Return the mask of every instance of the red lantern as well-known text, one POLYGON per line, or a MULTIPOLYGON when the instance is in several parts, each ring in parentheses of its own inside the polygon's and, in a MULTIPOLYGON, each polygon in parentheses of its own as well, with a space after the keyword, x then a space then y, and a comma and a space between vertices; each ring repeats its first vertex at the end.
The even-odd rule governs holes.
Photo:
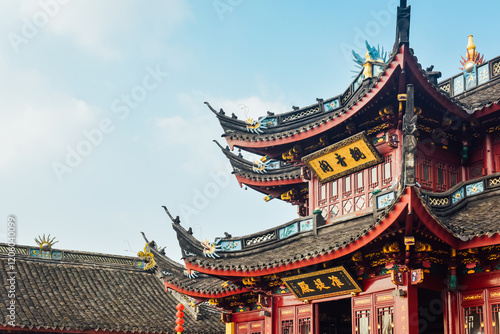
POLYGON ((184 310, 184 305, 180 303, 176 306, 177 311, 176 314, 177 318, 176 321, 177 327, 176 325, 175 330, 177 333, 181 333, 183 330, 184 329, 182 325, 184 324, 184 320, 182 319, 184 316, 184 312, 181 311, 184 310))

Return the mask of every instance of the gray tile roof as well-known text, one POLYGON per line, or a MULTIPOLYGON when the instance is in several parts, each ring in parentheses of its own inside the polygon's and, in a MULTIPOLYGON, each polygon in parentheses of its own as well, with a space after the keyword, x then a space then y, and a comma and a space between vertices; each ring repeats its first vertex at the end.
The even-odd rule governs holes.
MULTIPOLYGON (((302 232, 284 239, 267 242, 249 249, 236 252, 219 252, 216 258, 204 256, 197 240, 190 235, 185 233, 185 229, 179 224, 174 223, 173 226, 176 231, 186 264, 195 265, 201 268, 223 271, 249 272, 264 269, 269 269, 332 253, 347 246, 362 237, 379 224, 401 199, 399 195, 392 204, 376 215, 371 212, 360 215, 359 213, 342 217, 342 220, 327 225, 317 224, 316 233, 314 230, 302 232)), ((270 230, 257 233, 266 235, 270 230)), ((248 240, 243 236, 241 240, 248 240)))
POLYGON ((455 99, 468 106, 473 110, 480 110, 493 104, 500 102, 500 77, 497 79, 488 83, 466 92, 460 95, 455 97, 455 99))
POLYGON ((500 190, 483 194, 470 199, 462 205, 454 212, 446 216, 437 218, 457 236, 463 240, 469 240, 473 238, 486 235, 490 236, 496 233, 500 233, 500 190))
POLYGON ((201 273, 195 272, 194 276, 190 277, 187 275, 187 269, 183 266, 173 261, 167 257, 159 253, 155 248, 151 249, 154 254, 154 258, 158 266, 157 270, 159 275, 163 278, 164 281, 173 285, 178 288, 191 292, 212 293, 219 293, 237 290, 237 285, 230 285, 227 287, 223 287, 224 280, 219 278, 201 273))
MULTIPOLYGON (((16 309, 16 326, 33 330, 38 329, 59 331, 70 330, 80 331, 93 330, 139 333, 174 333, 176 306, 179 302, 173 295, 166 292, 163 282, 156 277, 135 266, 137 259, 132 258, 91 253, 68 252, 60 260, 36 258, 29 257, 29 247, 19 247, 15 257, 16 285, 15 293, 16 309), (99 257, 101 261, 92 261, 92 257, 99 257)), ((220 320, 220 315, 212 310, 202 308, 197 321, 190 312, 185 312, 185 333, 220 333, 224 331, 224 325, 220 320)), ((0 282, 2 286, 1 296, 5 297, 5 289, 8 277, 6 271, 8 258, 5 252, 7 246, 3 243, 0 247, 0 282)), ((7 307, 10 300, 2 297, 0 311, 0 325, 8 326, 7 307)))

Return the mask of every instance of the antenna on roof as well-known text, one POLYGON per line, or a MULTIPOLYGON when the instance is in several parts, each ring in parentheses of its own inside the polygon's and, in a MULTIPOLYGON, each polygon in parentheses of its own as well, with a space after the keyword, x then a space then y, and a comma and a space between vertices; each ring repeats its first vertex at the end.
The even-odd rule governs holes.
POLYGON ((180 224, 180 220, 179 216, 176 216, 174 219, 173 217, 170 213, 166 207, 167 206, 162 206, 169 217, 172 221, 172 222, 176 224, 180 224))
POLYGON ((407 0, 400 0, 400 7, 405 8, 403 7, 407 7, 407 0))

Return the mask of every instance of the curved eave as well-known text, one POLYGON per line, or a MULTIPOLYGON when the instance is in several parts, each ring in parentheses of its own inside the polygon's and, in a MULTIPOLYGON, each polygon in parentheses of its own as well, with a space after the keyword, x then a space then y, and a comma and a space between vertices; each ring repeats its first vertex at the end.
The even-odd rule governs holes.
POLYGON ((474 114, 474 118, 477 119, 479 119, 486 116, 496 112, 500 110, 500 99, 499 101, 493 102, 487 105, 482 108, 477 110, 474 114))
POLYGON ((444 108, 448 110, 458 116, 464 119, 468 119, 471 115, 467 113, 465 109, 453 101, 447 96, 436 86, 429 81, 427 77, 422 70, 415 56, 411 54, 410 49, 404 45, 402 46, 405 60, 405 64, 414 75, 414 77, 420 86, 434 99, 444 108))
POLYGON ((242 183, 249 186, 266 187, 284 186, 289 185, 299 184, 306 183, 300 178, 281 180, 272 180, 268 181, 260 180, 255 180, 244 177, 237 174, 236 173, 236 177, 241 186, 242 183))
POLYGON ((240 186, 243 184, 259 186, 276 186, 300 183, 301 182, 301 167, 293 165, 294 164, 281 165, 277 168, 269 169, 262 173, 255 172, 253 162, 247 160, 233 153, 227 148, 223 148, 215 139, 214 141, 228 159, 230 162, 240 186))
POLYGON ((452 247, 457 248, 460 241, 453 233, 453 232, 443 225, 439 221, 422 202, 423 200, 421 196, 417 193, 413 187, 410 188, 411 199, 411 203, 410 212, 414 212, 422 222, 426 228, 428 228, 433 234, 452 247))
POLYGON ((180 287, 168 282, 165 282, 165 286, 166 290, 168 289, 172 289, 178 292, 194 298, 201 298, 205 299, 218 298, 222 298, 226 297, 240 294, 252 291, 243 287, 235 290, 213 293, 189 290, 181 288, 180 287))
POLYGON ((177 235, 177 238, 183 252, 183 258, 187 257, 186 252, 195 252, 202 256, 203 252, 203 248, 200 241, 199 241, 186 231, 181 225, 177 223, 173 223, 172 226, 177 235))
POLYGON ((486 234, 474 237, 468 240, 463 240, 455 233, 442 224, 437 217, 435 217, 423 203, 423 199, 416 192, 412 187, 412 208, 424 225, 436 236, 452 247, 458 250, 495 245, 500 244, 500 234, 496 233, 490 236, 486 234))
MULTIPOLYGON (((268 133, 264 133, 260 136, 258 141, 249 141, 238 139, 231 139, 229 135, 225 137, 231 149, 235 146, 246 148, 263 148, 271 146, 276 146, 285 145, 311 138, 331 129, 348 120, 362 109, 368 103, 378 96, 378 95, 391 80, 397 68, 401 68, 404 60, 403 49, 404 45, 394 57, 392 62, 388 64, 384 72, 379 78, 372 88, 351 107, 341 114, 334 117, 334 113, 325 113, 323 119, 314 120, 321 122, 317 127, 310 129, 305 129, 304 132, 296 133, 291 136, 283 137, 276 139, 263 140, 268 133)), ((292 132, 291 130, 286 132, 292 132)), ((301 126, 296 127, 300 128, 301 126)))
POLYGON ((188 262, 189 258, 185 260, 187 268, 211 275, 222 276, 247 277, 248 276, 260 276, 279 273, 321 263, 339 258, 352 253, 360 249, 377 238, 398 219, 407 207, 410 199, 408 188, 393 209, 376 225, 364 235, 343 247, 329 253, 301 260, 291 263, 277 266, 270 268, 263 268, 248 270, 234 270, 208 268, 194 264, 188 262))

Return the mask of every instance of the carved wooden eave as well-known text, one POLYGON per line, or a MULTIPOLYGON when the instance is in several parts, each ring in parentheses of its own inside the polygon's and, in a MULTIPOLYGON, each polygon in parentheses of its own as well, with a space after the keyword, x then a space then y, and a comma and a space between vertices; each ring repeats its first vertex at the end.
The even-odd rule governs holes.
MULTIPOLYGON (((395 95, 399 93, 405 93, 399 87, 413 82, 417 94, 422 94, 440 110, 445 110, 462 119, 470 118, 472 112, 468 106, 455 99, 451 98, 436 85, 432 82, 406 44, 402 44, 395 54, 391 58, 383 71, 379 76, 365 80, 346 105, 329 112, 319 111, 298 119, 288 124, 280 124, 264 129, 262 133, 251 133, 247 131, 245 122, 227 116, 210 108, 217 116, 225 132, 225 137, 231 149, 236 146, 250 152, 265 155, 278 156, 295 145, 305 147, 311 144, 311 140, 317 139, 326 132, 336 128, 342 124, 347 124, 353 122, 355 126, 361 124, 361 116, 389 93, 394 95, 393 103, 397 103, 395 95)), ((292 113, 299 113, 312 108, 320 108, 323 104, 318 104, 294 111, 292 113)), ((287 117, 288 113, 272 117, 287 117)))
POLYGON ((346 217, 333 224, 325 225, 317 222, 318 216, 313 216, 301 218, 275 228, 241 238, 222 238, 221 242, 239 241, 243 242, 264 237, 271 233, 278 234, 281 229, 307 219, 316 219, 315 228, 301 233, 296 233, 288 237, 280 239, 274 236, 270 236, 269 242, 263 242, 245 249, 225 252, 215 251, 217 255, 208 256, 203 253, 204 249, 200 242, 187 233, 180 225, 174 224, 183 253, 185 262, 188 269, 211 275, 226 277, 237 277, 260 276, 283 272, 336 259, 349 254, 358 250, 379 236, 398 220, 406 209, 409 196, 406 191, 398 196, 391 205, 379 214, 374 215, 371 211, 346 217))
POLYGON ((341 95, 288 113, 271 116, 275 118, 286 119, 298 115, 305 114, 303 116, 288 122, 269 127, 261 133, 252 133, 247 130, 247 123, 229 116, 217 111, 207 104, 217 117, 224 131, 224 135, 231 149, 236 146, 255 154, 277 156, 297 143, 320 136, 325 132, 332 129, 341 124, 346 124, 353 120, 354 115, 360 115, 366 110, 365 106, 369 103, 385 97, 386 94, 395 89, 395 82, 400 72, 403 61, 403 56, 401 48, 397 53, 393 54, 378 77, 365 79, 355 91, 353 84, 341 95), (323 104, 339 98, 339 107, 327 112, 323 111, 323 104))
POLYGON ((497 223, 496 217, 500 214, 499 210, 500 196, 500 172, 480 178, 460 183, 446 192, 438 193, 423 192, 415 190, 414 208, 422 224, 452 247, 457 250, 495 245, 500 243, 500 227, 497 223))
POLYGON ((186 295, 193 298, 200 299, 204 299, 223 298, 237 295, 249 292, 251 292, 251 290, 247 288, 243 287, 219 292, 209 292, 194 288, 183 288, 173 283, 169 282, 165 282, 165 288, 174 290, 178 292, 186 295))
POLYGON ((291 185, 296 185, 305 183, 301 175, 301 167, 290 163, 284 163, 280 161, 271 161, 274 163, 267 168, 263 162, 262 167, 253 162, 247 160, 241 156, 234 154, 228 147, 224 148, 216 141, 215 142, 230 162, 234 173, 241 187, 244 184, 249 186, 253 186, 264 193, 268 192, 264 189, 267 187, 272 187, 278 189, 282 189, 281 193, 289 189, 291 185))
MULTIPOLYGON (((308 266, 322 263, 343 257, 359 250, 389 231, 402 229, 408 216, 413 222, 406 234, 426 233, 457 250, 494 245, 500 243, 499 231, 488 230, 468 236, 452 228, 449 221, 443 221, 426 202, 430 196, 436 196, 440 194, 423 194, 415 187, 408 187, 394 200, 393 204, 378 215, 363 215, 344 217, 345 221, 334 222, 328 225, 321 225, 312 230, 296 234, 283 240, 277 240, 238 250, 226 252, 216 251, 217 256, 209 257, 205 256, 200 242, 184 231, 183 227, 173 226, 178 234, 187 269, 222 277, 237 277, 260 276, 279 273, 308 266)), ((256 234, 243 237, 221 238, 225 242, 236 241, 241 242, 269 234, 295 222, 314 217, 310 216, 256 234)), ((457 212, 467 209, 463 206, 456 208, 457 212)))
POLYGON ((443 109, 446 110, 463 119, 468 119, 471 115, 467 112, 468 106, 454 99, 452 99, 444 92, 431 82, 429 78, 423 70, 417 59, 408 47, 404 46, 403 49, 405 70, 408 83, 414 83, 416 91, 421 90, 425 93, 443 109))

